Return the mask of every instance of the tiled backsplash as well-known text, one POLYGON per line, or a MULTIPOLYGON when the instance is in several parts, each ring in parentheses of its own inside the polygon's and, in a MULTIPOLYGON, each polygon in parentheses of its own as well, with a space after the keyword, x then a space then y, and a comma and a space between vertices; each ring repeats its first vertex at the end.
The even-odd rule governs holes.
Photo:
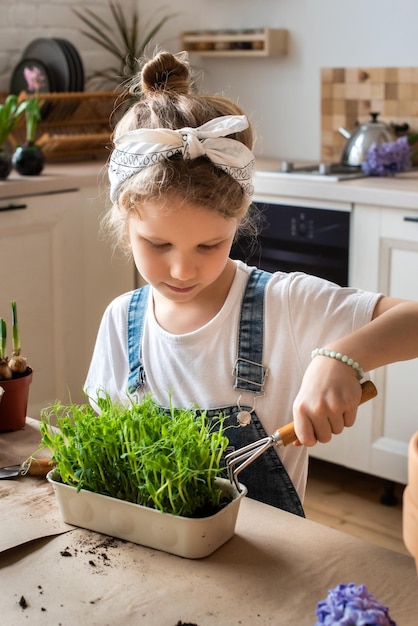
POLYGON ((409 124, 411 131, 418 131, 418 67, 388 68, 377 67, 373 68, 322 68, 321 73, 321 162, 339 162, 346 140, 337 130, 341 126, 351 131, 357 122, 363 123, 370 120, 370 112, 378 112, 380 121, 390 124, 409 124))

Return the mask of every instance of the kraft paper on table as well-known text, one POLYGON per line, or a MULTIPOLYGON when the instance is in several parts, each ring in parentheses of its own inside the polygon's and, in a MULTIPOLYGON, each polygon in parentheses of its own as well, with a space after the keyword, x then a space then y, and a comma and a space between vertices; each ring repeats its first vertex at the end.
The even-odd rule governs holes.
POLYGON ((328 590, 341 583, 365 584, 381 603, 389 607, 391 618, 400 626, 418 626, 418 579, 413 559, 247 498, 242 501, 234 537, 209 557, 198 560, 186 559, 67 525, 60 521, 59 509, 49 483, 30 477, 0 482, 0 537, 5 536, 0 554, 0 621, 8 626, 25 623, 35 626, 85 626, 176 626, 180 623, 201 626, 314 626, 317 602, 326 597, 328 590))
MULTIPOLYGON (((43 477, 31 478, 27 476, 21 476, 8 480, 0 480, 0 552, 37 539, 68 531, 74 527, 63 522, 53 491, 52 485, 43 477)), ((0 467, 19 464, 25 461, 28 456, 37 450, 40 444, 40 434, 37 421, 27 417, 25 428, 20 431, 0 434, 0 467)), ((42 457, 48 456, 47 451, 43 451, 42 457)))
POLYGON ((416 626, 418 622, 418 583, 413 560, 283 512, 247 499, 242 502, 235 536, 212 555, 200 560, 189 560, 80 529, 52 538, 38 549, 25 546, 19 549, 20 559, 13 550, 0 556, 2 591, 0 598, 1 615, 8 625, 22 623, 14 620, 28 618, 30 624, 74 626, 79 625, 175 626, 180 622, 206 626, 237 625, 314 626, 316 603, 327 595, 327 590, 342 582, 364 584, 384 604, 389 605, 391 616, 399 626, 416 626), (22 594, 29 606, 23 611, 17 603, 22 594))

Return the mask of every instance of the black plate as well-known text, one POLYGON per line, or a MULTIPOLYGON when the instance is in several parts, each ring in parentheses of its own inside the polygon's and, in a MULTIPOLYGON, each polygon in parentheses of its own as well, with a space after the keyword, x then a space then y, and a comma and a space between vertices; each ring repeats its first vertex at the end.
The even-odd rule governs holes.
POLYGON ((27 58, 35 59, 43 63, 49 70, 54 78, 55 86, 57 92, 67 92, 70 90, 71 72, 67 57, 58 42, 51 38, 39 38, 32 41, 25 49, 22 56, 23 60, 27 58))
POLYGON ((69 70, 69 82, 68 91, 71 92, 76 91, 77 83, 77 72, 75 64, 73 58, 63 40, 62 39, 54 38, 54 40, 60 47, 67 61, 68 66, 69 70))
POLYGON ((10 84, 10 94, 18 95, 21 91, 25 91, 28 93, 34 93, 35 91, 42 93, 54 92, 56 89, 54 79, 52 74, 46 65, 36 59, 26 58, 18 63, 13 72, 10 84), (25 77, 24 73, 26 69, 32 70, 36 69, 38 71, 41 78, 41 85, 36 89, 30 89, 25 77))
POLYGON ((69 40, 61 38, 55 38, 55 41, 59 43, 65 53, 66 53, 71 70, 73 88, 71 89, 74 91, 84 91, 85 78, 82 60, 76 48, 69 40))

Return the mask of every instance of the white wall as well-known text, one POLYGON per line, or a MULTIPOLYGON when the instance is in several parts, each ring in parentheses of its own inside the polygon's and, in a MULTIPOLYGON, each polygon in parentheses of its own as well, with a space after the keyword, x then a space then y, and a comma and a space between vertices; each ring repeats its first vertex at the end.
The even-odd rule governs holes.
MULTIPOLYGON (((177 29, 269 27, 286 28, 290 31, 290 45, 287 57, 266 59, 225 59, 219 60, 194 57, 194 62, 205 70, 204 88, 208 90, 221 91, 240 102, 258 128, 257 153, 290 158, 320 159, 320 67, 418 66, 418 2, 413 0, 184 0, 175 4, 183 16, 171 24, 177 29)), ((167 6, 166 0, 154 0, 153 7, 167 6)))
MULTIPOLYGON (((203 87, 206 91, 220 92, 240 102, 255 124, 258 132, 257 153, 277 157, 318 159, 320 150, 320 67, 418 66, 418 2, 413 0, 178 0, 121 0, 125 8, 136 2, 145 23, 157 10, 159 17, 163 12, 178 13, 159 34, 158 41, 163 47, 176 52, 179 48, 178 33, 182 30, 213 28, 283 27, 290 31, 289 53, 285 58, 257 59, 208 59, 192 57, 193 65, 204 70, 203 87)), ((64 37, 70 39, 81 53, 87 72, 105 64, 107 57, 79 32, 80 24, 70 7, 88 7, 106 14, 107 0, 0 0, 0 89, 7 91, 12 70, 27 43, 36 37, 64 37)))

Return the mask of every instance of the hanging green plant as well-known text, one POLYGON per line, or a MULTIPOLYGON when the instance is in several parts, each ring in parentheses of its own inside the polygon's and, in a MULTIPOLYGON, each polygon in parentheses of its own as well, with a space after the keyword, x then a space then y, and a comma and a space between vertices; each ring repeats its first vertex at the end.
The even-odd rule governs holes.
POLYGON ((82 21, 86 28, 79 31, 84 35, 104 49, 111 53, 117 61, 117 65, 93 72, 88 78, 98 83, 109 83, 117 87, 131 79, 138 71, 137 63, 139 58, 144 55, 145 49, 153 40, 165 23, 175 15, 173 14, 162 16, 154 25, 146 26, 144 34, 142 32, 138 10, 134 8, 130 16, 126 16, 123 11, 121 3, 109 0, 109 7, 112 19, 105 19, 89 8, 82 8, 84 10, 72 9, 75 15, 82 21))

